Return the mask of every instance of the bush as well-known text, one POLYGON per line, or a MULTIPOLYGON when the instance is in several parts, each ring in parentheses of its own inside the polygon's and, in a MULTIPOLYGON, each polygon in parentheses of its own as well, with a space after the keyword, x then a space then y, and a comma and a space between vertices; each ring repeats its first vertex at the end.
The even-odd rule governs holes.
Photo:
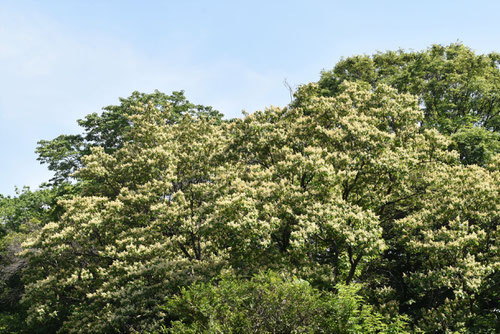
POLYGON ((250 280, 227 275, 208 283, 194 284, 166 302, 164 309, 170 317, 169 328, 164 328, 163 333, 402 333, 406 332, 406 324, 403 318, 392 320, 385 319, 358 295, 360 285, 338 285, 335 292, 321 292, 310 285, 307 281, 282 275, 272 272, 258 274, 250 280))

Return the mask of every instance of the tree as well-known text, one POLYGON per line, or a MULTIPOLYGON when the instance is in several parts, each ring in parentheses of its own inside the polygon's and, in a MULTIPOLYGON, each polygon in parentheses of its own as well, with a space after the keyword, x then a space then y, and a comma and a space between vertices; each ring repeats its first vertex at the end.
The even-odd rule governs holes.
MULTIPOLYGON (((40 234, 24 244, 31 263, 24 301, 29 306, 28 321, 35 327, 46 331, 60 328, 68 332, 125 332, 157 329, 169 317, 159 307, 158 301, 173 298, 180 287, 215 278, 223 267, 232 269, 236 275, 254 276, 263 267, 293 273, 322 290, 333 290, 338 283, 349 284, 365 280, 375 288, 366 295, 382 306, 393 301, 402 305, 409 297, 399 295, 393 300, 383 299, 374 283, 387 278, 371 274, 373 267, 384 268, 389 253, 410 254, 420 237, 418 229, 410 240, 398 229, 413 217, 445 209, 435 197, 428 197, 442 176, 435 171, 449 172, 451 168, 463 169, 456 154, 447 150, 448 141, 435 130, 421 130, 422 112, 418 110, 416 98, 381 84, 375 91, 366 85, 346 83, 341 86, 342 93, 333 98, 317 97, 302 90, 301 105, 284 109, 272 108, 225 124, 205 117, 185 115, 169 126, 164 124, 166 110, 159 110, 152 104, 134 107, 138 111, 129 116, 129 126, 124 136, 130 139, 119 148, 108 153, 97 145, 82 159, 83 167, 75 175, 81 187, 81 193, 63 202, 64 214, 59 220, 45 225, 40 234)), ((454 265, 453 274, 474 277, 481 285, 492 272, 487 265, 495 258, 493 249, 490 254, 477 259, 478 265, 456 272, 462 264, 450 260, 441 262, 444 278, 447 266, 454 265)), ((456 190, 450 201, 461 197, 460 179, 450 177, 446 182, 456 190)), ((425 266, 410 267, 408 272, 425 272, 424 268, 437 265, 428 257, 419 259, 425 266)), ((427 316, 410 310, 414 324, 420 324, 427 316)), ((480 237, 478 248, 470 250, 475 257, 487 239, 480 237)), ((484 174, 481 179, 490 184, 489 171, 475 167, 484 174)), ((494 223, 473 227, 480 233, 494 223)), ((429 282, 437 278, 423 275, 420 282, 429 282)), ((457 285, 450 289, 454 295, 461 291, 457 285)), ((441 225, 428 222, 431 229, 439 229, 441 225)), ((436 307, 446 306, 444 301, 437 301, 436 307)), ((383 286, 393 290, 392 281, 383 286)), ((490 202, 483 210, 493 210, 490 202)))
POLYGON ((90 154, 91 147, 98 146, 102 147, 106 153, 111 153, 122 147, 129 139, 127 133, 130 126, 129 117, 138 111, 133 107, 140 103, 144 104, 151 103, 164 115, 164 124, 172 124, 176 122, 184 115, 188 114, 194 116, 206 117, 221 122, 223 114, 210 107, 193 104, 186 99, 183 91, 173 93, 169 95, 156 91, 150 94, 142 93, 135 91, 129 98, 120 98, 120 105, 116 106, 112 105, 104 108, 102 114, 92 113, 77 122, 84 130, 83 134, 73 135, 61 135, 52 140, 39 140, 36 152, 41 163, 48 164, 48 168, 56 174, 51 180, 56 185, 70 180, 72 173, 82 167, 81 160, 83 156, 90 154))
POLYGON ((25 293, 23 300, 30 332, 83 333, 165 331, 235 330, 259 325, 262 332, 276 325, 285 332, 327 332, 404 330, 403 318, 415 332, 498 332, 499 227, 500 161, 496 112, 494 54, 477 58, 471 51, 457 44, 416 53, 401 52, 346 59, 319 81, 299 87, 293 102, 285 108, 270 108, 223 123, 220 117, 183 104, 158 103, 148 95, 139 95, 100 115, 86 117, 85 134, 75 138, 78 150, 64 138, 41 147, 63 181, 76 166, 74 192, 61 201, 56 214, 38 230, 34 230, 23 244, 25 293), (282 314, 282 321, 274 321, 271 314, 282 314), (75 163, 66 163, 67 151, 75 163), (250 309, 244 300, 259 306, 250 309), (328 317, 333 313, 341 322, 328 317), (490 109, 485 107, 489 95, 490 109))
POLYGON ((28 264, 26 259, 17 255, 21 250, 21 244, 30 234, 39 229, 46 223, 51 220, 57 219, 59 211, 56 201, 57 197, 63 194, 62 189, 48 189, 33 191, 26 187, 22 189, 16 189, 16 196, 0 196, 0 226, 1 230, 0 239, 0 331, 9 333, 21 331, 24 327, 23 322, 26 309, 19 303, 24 291, 23 276, 28 264))
POLYGON ((130 124, 124 136, 130 139, 119 148, 109 153, 99 146, 92 148, 90 154, 82 158, 84 166, 75 175, 82 186, 81 194, 63 202, 65 212, 61 219, 45 225, 38 236, 24 244, 33 269, 29 274, 24 301, 29 306, 28 321, 32 326, 32 330, 76 332, 125 332, 154 329, 162 315, 158 302, 171 295, 181 286, 216 274, 225 256, 212 250, 204 218, 212 209, 210 182, 217 172, 217 156, 224 142, 217 120, 184 115, 174 124, 165 127, 165 113, 170 116, 169 109, 160 110, 151 103, 142 107, 136 106, 136 113, 128 117, 130 124))
MULTIPOLYGON (((234 121, 230 132, 234 138, 229 149, 235 165, 241 165, 235 181, 224 190, 228 193, 223 198, 224 208, 217 208, 224 216, 217 219, 224 232, 220 236, 248 246, 240 257, 244 268, 252 268, 252 263, 262 265, 262 261, 270 260, 272 265, 289 263, 289 270, 300 271, 328 287, 341 282, 348 284, 358 277, 365 267, 387 247, 382 237, 383 221, 394 219, 400 204, 404 205, 407 198, 418 196, 422 189, 416 178, 428 164, 445 164, 456 159, 455 155, 444 150, 446 140, 435 131, 420 132, 419 121, 422 117, 414 97, 400 94, 385 85, 372 92, 368 87, 346 82, 342 87, 343 92, 333 99, 307 95, 302 89, 302 105, 286 109, 271 109, 251 115, 240 121, 234 121), (247 238, 245 243, 238 238, 247 238)), ((238 247, 230 247, 235 253, 242 250, 238 247)))
MULTIPOLYGON (((420 105, 424 112, 423 126, 427 128, 435 128, 447 136, 461 131, 461 136, 453 136, 457 141, 455 147, 462 155, 464 164, 476 163, 483 165, 488 163, 490 154, 478 154, 484 147, 484 140, 467 140, 468 145, 463 145, 464 132, 474 127, 483 128, 482 137, 488 137, 488 150, 493 154, 500 153, 499 145, 500 139, 500 97, 498 93, 500 86, 500 54, 477 55, 470 49, 459 43, 447 46, 435 45, 428 49, 420 52, 390 51, 369 56, 354 56, 342 60, 330 71, 322 72, 317 94, 324 96, 335 96, 341 83, 347 81, 365 82, 374 87, 381 83, 387 84, 403 93, 410 93, 418 96, 420 105)), ((476 139, 480 130, 473 130, 476 139)))

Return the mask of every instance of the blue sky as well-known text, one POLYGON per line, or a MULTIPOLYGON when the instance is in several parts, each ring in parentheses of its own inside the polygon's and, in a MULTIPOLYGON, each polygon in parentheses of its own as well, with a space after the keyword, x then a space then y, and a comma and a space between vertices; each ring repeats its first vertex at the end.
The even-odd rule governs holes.
POLYGON ((30 186, 34 188, 51 177, 46 167, 39 165, 34 152, 38 139, 51 139, 60 134, 79 133, 76 120, 92 112, 99 112, 103 106, 118 103, 118 97, 128 97, 133 90, 152 92, 155 88, 168 93, 174 90, 184 90, 192 102, 213 106, 229 117, 240 117, 242 109, 251 112, 272 105, 282 106, 289 102, 288 92, 282 83, 285 79, 293 86, 317 80, 322 69, 331 69, 341 57, 402 48, 420 50, 434 43, 443 44, 461 41, 479 53, 500 51, 500 2, 496 1, 270 1, 193 1, 124 1, 88 0, 44 1, 0 0, 0 194, 13 195, 15 186, 30 186))

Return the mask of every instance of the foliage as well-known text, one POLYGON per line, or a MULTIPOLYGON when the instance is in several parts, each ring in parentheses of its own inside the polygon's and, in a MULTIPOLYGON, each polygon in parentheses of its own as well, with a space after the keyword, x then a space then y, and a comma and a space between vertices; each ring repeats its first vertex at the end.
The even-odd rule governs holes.
POLYGON ((399 318, 389 321, 373 310, 357 293, 360 287, 356 285, 345 286, 341 285, 337 286, 337 292, 321 292, 313 287, 306 281, 295 278, 290 278, 270 272, 265 274, 261 273, 249 280, 235 278, 228 275, 217 281, 192 285, 188 288, 182 289, 181 293, 168 301, 164 309, 174 320, 170 328, 163 330, 167 333, 362 333, 406 333, 404 320, 399 318))
POLYGON ((223 115, 210 107, 193 104, 186 99, 183 91, 177 92, 168 95, 157 91, 150 94, 141 93, 136 91, 128 98, 120 98, 120 105, 106 106, 101 114, 91 113, 83 119, 78 120, 78 124, 84 129, 84 133, 76 135, 61 135, 52 140, 39 140, 36 151, 39 161, 44 164, 48 164, 48 169, 56 173, 51 180, 56 185, 70 180, 70 175, 82 166, 81 160, 83 156, 90 154, 91 147, 98 146, 102 147, 106 153, 110 153, 122 147, 130 139, 127 134, 130 127, 129 116, 133 115, 138 111, 133 107, 138 104, 145 104, 150 103, 163 114, 163 123, 172 124, 176 122, 184 115, 198 116, 213 119, 220 123, 223 115))
POLYGON ((21 190, 16 188, 16 197, 6 197, 0 196, 0 225, 2 232, 0 239, 0 332, 17 332, 23 328, 23 320, 25 316, 25 308, 19 304, 21 297, 24 292, 23 275, 27 265, 27 260, 17 255, 21 250, 21 243, 32 233, 51 220, 57 219, 59 210, 56 203, 57 198, 63 195, 63 189, 48 189, 33 191, 26 187, 21 190))
MULTIPOLYGON (((482 128, 491 133, 481 132, 482 137, 490 137, 488 147, 494 153, 500 153, 499 141, 500 123, 500 56, 497 52, 478 56, 470 49, 459 43, 447 46, 435 45, 428 49, 420 52, 390 51, 369 56, 354 56, 341 60, 332 71, 324 71, 319 82, 318 94, 325 96, 337 95, 339 84, 345 81, 356 81, 365 82, 375 87, 381 83, 387 84, 403 93, 410 93, 419 97, 419 104, 425 113, 424 127, 438 129, 441 133, 449 135, 474 126, 482 128)), ((464 146, 463 133, 456 145, 463 157, 463 163, 472 163, 487 164, 489 155, 477 155, 482 148, 469 148, 473 141, 467 140, 468 144, 464 146)), ((478 145, 484 146, 484 140, 479 140, 478 145)), ((475 136, 479 135, 479 131, 475 131, 475 136)))
POLYGON ((16 196, 12 197, 9 196, 5 197, 0 195, 0 226, 3 235, 9 232, 18 232, 29 223, 33 224, 45 221, 48 217, 48 213, 50 210, 56 196, 55 192, 49 189, 33 191, 26 187, 21 190, 16 188, 16 196))
POLYGON ((204 216, 213 209, 209 182, 216 170, 214 160, 224 142, 220 140, 220 129, 215 121, 203 118, 193 118, 189 115, 182 116, 175 125, 164 126, 164 112, 149 104, 130 117, 129 141, 112 153, 106 153, 102 147, 93 147, 90 155, 83 158, 85 166, 75 174, 82 185, 82 194, 63 202, 66 212, 59 221, 45 225, 40 234, 25 245, 34 268, 44 269, 31 271, 24 302, 30 306, 28 320, 36 328, 41 328, 41 324, 62 325, 65 332, 104 332, 142 330, 153 328, 162 313, 156 304, 183 284, 188 284, 199 277, 216 273, 223 254, 214 253, 204 225, 204 216))
POLYGON ((492 333, 499 330, 500 208, 500 156, 498 116, 498 55, 478 56, 459 43, 444 47, 436 45, 423 52, 390 52, 344 59, 331 71, 323 73, 319 82, 300 86, 292 103, 283 109, 274 107, 223 122, 219 113, 208 107, 191 105, 181 93, 134 94, 118 106, 107 107, 101 115, 92 114, 79 121, 84 133, 39 142, 38 157, 57 173, 51 184, 36 192, 25 190, 13 198, 0 196, 2 293, 0 297, 0 327, 3 331, 36 333, 229 332, 381 332, 492 333))
POLYGON ((473 164, 482 165, 491 161, 492 161, 493 157, 500 152, 500 132, 495 133, 487 130, 482 127, 477 127, 466 127, 462 128, 452 135, 451 138, 454 143, 453 148, 460 152, 460 158, 463 164, 469 165, 473 164))
POLYGON ((386 248, 377 212, 384 203, 397 202, 414 191, 409 184, 402 183, 413 167, 419 168, 418 161, 425 159, 450 158, 446 152, 436 150, 430 156, 426 144, 429 139, 442 140, 434 133, 419 134, 417 123, 421 116, 413 97, 400 95, 385 85, 375 92, 355 84, 346 84, 342 95, 335 98, 307 97, 308 101, 302 106, 289 109, 269 109, 233 122, 230 132, 233 138, 229 149, 239 170, 235 181, 224 189, 226 193, 218 205, 223 217, 217 218, 223 233, 218 234, 221 238, 228 236, 224 243, 238 242, 239 246, 231 245, 232 256, 243 264, 233 266, 248 268, 267 260, 270 266, 287 265, 289 270, 301 271, 310 278, 329 287, 340 282, 349 283, 360 275, 365 267, 386 248))
MULTIPOLYGON (((406 304, 405 308, 419 320, 419 326, 426 331, 438 330, 445 331, 466 331, 480 314, 495 315, 497 305, 491 304, 487 307, 481 307, 482 300, 479 294, 492 283, 492 277, 499 267, 499 236, 498 224, 500 217, 499 204, 500 182, 499 173, 490 173, 476 166, 465 167, 458 166, 434 171, 434 179, 425 196, 417 200, 417 205, 422 206, 423 210, 415 211, 397 221, 396 236, 393 240, 395 249, 404 249, 405 259, 393 260, 403 269, 398 285, 406 290, 406 298, 399 299, 406 304)), ((491 322, 483 330, 495 323, 491 322)))

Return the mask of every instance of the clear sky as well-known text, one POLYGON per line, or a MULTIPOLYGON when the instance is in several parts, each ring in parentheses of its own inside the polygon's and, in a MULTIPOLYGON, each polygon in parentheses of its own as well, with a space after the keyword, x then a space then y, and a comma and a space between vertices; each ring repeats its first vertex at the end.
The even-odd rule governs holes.
POLYGON ((15 186, 29 185, 33 188, 50 178, 50 173, 36 161, 35 148, 38 140, 79 132, 76 120, 107 105, 118 103, 118 97, 128 97, 133 90, 151 92, 155 89, 168 93, 174 90, 185 90, 187 98, 195 103, 214 106, 228 117, 240 117, 242 109, 251 112, 272 105, 284 106, 289 102, 288 92, 282 83, 285 79, 293 86, 318 80, 321 69, 331 69, 341 57, 402 48, 420 50, 434 44, 446 44, 461 41, 480 54, 500 50, 500 1, 383 1, 271 1, 218 1, 172 0, 168 1, 82 0, 41 1, 0 0, 0 194, 13 195, 15 186))

